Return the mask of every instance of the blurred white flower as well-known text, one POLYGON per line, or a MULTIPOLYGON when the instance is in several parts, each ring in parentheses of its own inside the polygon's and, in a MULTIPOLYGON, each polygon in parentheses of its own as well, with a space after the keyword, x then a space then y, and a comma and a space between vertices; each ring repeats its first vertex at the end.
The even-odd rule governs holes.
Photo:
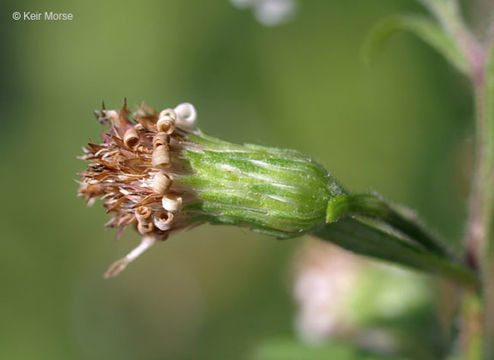
POLYGON ((373 319, 393 319, 402 317, 409 311, 431 301, 428 287, 420 275, 392 266, 371 262, 328 243, 310 239, 299 251, 295 262, 294 285, 293 291, 297 306, 295 324, 298 335, 301 339, 310 344, 322 343, 332 339, 352 339, 365 348, 385 354, 395 351, 397 344, 396 335, 383 328, 376 328, 373 324, 373 319))
POLYGON ((241 9, 252 8, 256 20, 260 23, 267 26, 275 26, 287 22, 292 19, 296 11, 297 5, 296 0, 230 0, 233 5, 241 9))
POLYGON ((349 296, 360 272, 361 264, 356 257, 327 243, 311 241, 308 245, 301 250, 297 261, 294 288, 294 296, 298 306, 298 311, 296 319, 296 330, 301 338, 310 343, 318 343, 335 336, 342 335, 353 327, 349 318, 343 315, 349 296))
POLYGON ((243 9, 247 8, 254 5, 255 2, 257 2, 257 0, 231 0, 231 2, 235 7, 243 9))

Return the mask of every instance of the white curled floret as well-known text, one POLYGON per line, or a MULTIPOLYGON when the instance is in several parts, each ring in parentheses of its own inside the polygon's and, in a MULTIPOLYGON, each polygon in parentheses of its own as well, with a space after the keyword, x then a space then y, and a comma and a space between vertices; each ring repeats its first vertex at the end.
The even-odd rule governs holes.
POLYGON ((159 230, 166 231, 170 229, 173 223, 174 216, 173 213, 169 212, 164 212, 156 216, 155 216, 153 220, 154 224, 159 230))
POLYGON ((152 157, 152 166, 157 168, 161 167, 165 167, 169 165, 170 163, 170 156, 169 151, 167 146, 162 145, 157 147, 153 150, 152 157))
POLYGON ((168 135, 172 134, 174 132, 175 128, 175 122, 177 117, 174 110, 172 109, 166 109, 162 111, 161 111, 159 115, 159 118, 156 125, 158 132, 162 132, 168 135))
POLYGON ((195 108, 192 104, 188 103, 181 103, 174 109, 176 116, 176 121, 178 126, 188 130, 191 130, 195 128, 197 117, 197 113, 195 108))
POLYGON ((169 194, 162 197, 162 208, 170 212, 175 212, 179 210, 181 208, 182 204, 182 197, 173 195, 169 194))
POLYGON ((159 172, 154 175, 152 182, 152 187, 155 192, 161 195, 165 194, 172 182, 171 178, 166 174, 162 172, 159 172))
POLYGON ((153 148, 157 148, 160 146, 165 146, 168 148, 169 141, 170 141, 169 137, 166 133, 162 132, 158 132, 153 138, 153 148))

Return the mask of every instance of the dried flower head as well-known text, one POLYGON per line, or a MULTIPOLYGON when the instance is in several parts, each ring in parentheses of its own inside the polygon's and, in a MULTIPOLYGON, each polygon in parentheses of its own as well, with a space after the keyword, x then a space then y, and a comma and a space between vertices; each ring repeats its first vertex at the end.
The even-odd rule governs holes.
POLYGON ((119 229, 117 238, 128 225, 134 226, 143 237, 141 244, 124 258, 113 264, 106 273, 106 277, 115 276, 128 264, 157 241, 164 241, 172 232, 204 222, 244 226, 248 226, 253 230, 283 238, 297 236, 324 224, 327 203, 330 198, 342 194, 342 190, 323 167, 296 151, 262 147, 253 145, 237 145, 207 136, 195 127, 196 111, 191 104, 186 103, 158 112, 144 104, 131 114, 125 101, 120 111, 102 109, 95 112, 98 122, 111 128, 102 134, 102 143, 88 143, 81 158, 90 163, 86 171, 82 172, 79 193, 90 205, 97 199, 104 199, 104 207, 114 216, 105 226, 119 229))

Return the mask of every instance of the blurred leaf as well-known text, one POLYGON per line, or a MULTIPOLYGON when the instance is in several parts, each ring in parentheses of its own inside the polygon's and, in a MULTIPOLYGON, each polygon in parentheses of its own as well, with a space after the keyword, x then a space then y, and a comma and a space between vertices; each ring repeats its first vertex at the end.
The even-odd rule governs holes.
POLYGON ((459 5, 458 4, 457 0, 417 0, 425 6, 431 9, 444 8, 448 7, 451 8, 455 8, 459 5))
POLYGON ((314 235, 324 240, 329 241, 345 249, 358 254, 406 266, 423 271, 427 273, 440 275, 455 281, 469 287, 478 287, 478 279, 473 272, 466 268, 463 264, 454 262, 437 256, 425 250, 386 230, 378 228, 375 225, 356 218, 345 218, 327 225, 315 231, 314 235))
POLYGON ((463 21, 461 20, 459 4, 457 0, 419 0, 430 12, 430 13, 436 17, 443 27, 449 31, 454 30, 458 25, 463 26, 463 21))
POLYGON ((342 344, 335 344, 331 346, 308 346, 293 339, 279 339, 275 340, 272 340, 258 347, 254 353, 250 360, 319 360, 330 359, 347 360, 355 359, 357 351, 348 345, 342 344))
POLYGON ((469 73, 469 66, 465 56, 456 42, 438 25, 431 20, 420 16, 393 16, 378 23, 370 33, 364 47, 364 55, 367 61, 372 60, 377 52, 384 46, 391 36, 400 31, 407 31, 413 33, 424 41, 445 57, 456 69, 465 74, 469 73))
POLYGON ((328 345, 312 346, 306 345, 294 339, 274 339, 256 348, 249 360, 325 360, 329 359, 342 360, 376 360, 381 359, 394 360, 398 360, 398 358, 377 355, 365 353, 361 351, 355 346, 351 344, 339 342, 328 345))

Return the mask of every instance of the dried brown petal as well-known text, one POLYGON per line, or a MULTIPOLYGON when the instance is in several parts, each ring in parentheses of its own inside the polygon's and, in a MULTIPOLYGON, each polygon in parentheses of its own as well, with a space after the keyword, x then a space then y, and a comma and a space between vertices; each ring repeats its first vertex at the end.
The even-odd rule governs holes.
POLYGON ((154 217, 154 225, 159 229, 163 231, 169 230, 171 228, 174 218, 174 217, 173 213, 169 212, 163 212, 158 215, 158 216, 154 217))
POLYGON ((156 148, 155 148, 152 154, 152 165, 155 167, 161 167, 166 166, 170 164, 170 155, 168 149, 164 146, 160 146, 156 148))
POLYGON ((157 123, 157 129, 159 132, 163 132, 169 135, 173 133, 175 129, 175 122, 170 116, 166 116, 161 118, 160 118, 157 123))
POLYGON ((155 192, 162 195, 168 190, 172 182, 172 181, 169 176, 162 172, 157 172, 154 177, 152 185, 155 192))
POLYGON ((124 135, 124 139, 123 139, 126 146, 130 148, 133 148, 138 145, 139 141, 139 137, 135 128, 131 127, 132 128, 127 129, 124 135))
POLYGON ((99 122, 112 127, 101 135, 101 144, 90 143, 83 150, 83 154, 80 158, 89 162, 87 170, 80 173, 81 179, 78 193, 91 205, 97 198, 103 201, 103 206, 114 216, 107 222, 106 227, 119 228, 118 237, 128 225, 135 224, 138 232, 144 235, 143 242, 125 258, 117 262, 108 270, 106 277, 114 276, 119 272, 131 261, 156 241, 166 239, 172 231, 191 225, 184 216, 177 214, 182 206, 182 198, 190 199, 195 195, 186 193, 187 189, 179 187, 172 189, 174 178, 188 174, 187 164, 179 160, 184 145, 185 133, 195 130, 191 128, 183 129, 176 123, 178 115, 171 109, 166 109, 160 113, 142 104, 131 116, 125 100, 120 111, 102 109, 95 112, 99 122), (178 126, 180 131, 175 131, 178 126))

